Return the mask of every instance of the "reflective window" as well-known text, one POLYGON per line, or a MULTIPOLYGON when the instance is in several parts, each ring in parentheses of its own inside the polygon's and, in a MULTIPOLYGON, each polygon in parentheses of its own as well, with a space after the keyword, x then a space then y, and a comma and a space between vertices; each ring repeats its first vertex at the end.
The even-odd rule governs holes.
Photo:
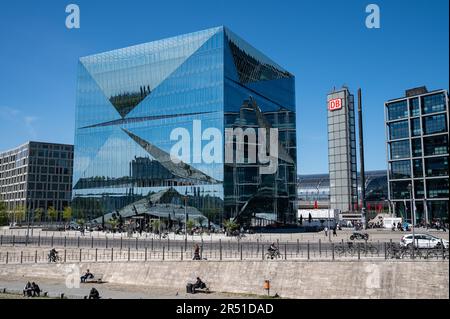
POLYGON ((421 115, 420 114, 419 100, 418 98, 414 98, 410 100, 410 116, 412 117, 421 115))
POLYGON ((424 133, 426 135, 439 133, 446 132, 447 130, 447 126, 446 115, 444 114, 439 114, 441 115, 436 115, 432 116, 424 117, 423 121, 424 133))
POLYGON ((415 180, 414 183, 414 191, 415 197, 416 199, 420 199, 425 197, 424 184, 423 180, 415 180))
POLYGON ((430 198, 448 198, 449 196, 449 182, 448 178, 446 179, 433 179, 427 180, 427 197, 430 198))
POLYGON ((409 140, 405 140, 401 141, 395 142, 390 143, 391 155, 391 159, 397 159, 406 158, 410 157, 410 144, 409 140))
POLYGON ((448 154, 448 136, 446 135, 439 135, 441 136, 425 137, 424 140, 424 155, 427 156, 446 154, 448 154))
POLYGON ((422 114, 426 114, 444 111, 446 110, 446 107, 445 94, 441 93, 433 95, 431 95, 422 97, 422 114))
POLYGON ((413 170, 414 176, 415 178, 419 177, 423 177, 423 168, 422 159, 416 159, 414 160, 413 161, 413 170))
POLYGON ((412 139, 412 156, 414 157, 418 157, 422 156, 422 143, 420 138, 415 138, 417 139, 412 139))
POLYGON ((410 192, 408 189, 408 185, 412 183, 409 181, 398 181, 394 182, 391 182, 391 198, 396 199, 408 199, 412 196, 410 196, 410 192))
POLYGON ((402 179, 411 178, 411 172, 410 161, 408 160, 406 161, 399 161, 393 162, 389 165, 391 165, 391 169, 390 174, 391 179, 402 179))
POLYGON ((390 123, 389 126, 389 132, 390 138, 391 140, 404 138, 408 138, 409 136, 409 132, 408 121, 402 121, 400 122, 390 123))
POLYGON ((437 158, 426 158, 425 160, 426 176, 430 177, 433 176, 449 176, 448 157, 439 157, 437 158))
POLYGON ((420 136, 421 134, 420 118, 416 118, 411 120, 411 136, 420 136))
POLYGON ((403 101, 391 103, 392 104, 388 104, 388 119, 390 120, 394 120, 404 118, 408 116, 407 100, 403 100, 403 101))

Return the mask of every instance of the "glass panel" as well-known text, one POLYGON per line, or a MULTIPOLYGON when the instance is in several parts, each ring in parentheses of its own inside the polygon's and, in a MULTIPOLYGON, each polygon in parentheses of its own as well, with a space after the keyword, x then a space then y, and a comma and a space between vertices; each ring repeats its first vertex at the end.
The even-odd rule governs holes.
POLYGON ((447 131, 447 126, 446 115, 444 114, 439 114, 441 115, 429 116, 424 118, 423 120, 424 134, 429 135, 429 134, 433 134, 445 132, 447 131))
POLYGON ((412 183, 409 181, 399 181, 395 182, 391 182, 391 194, 392 199, 410 199, 410 192, 408 189, 408 185, 412 183))
POLYGON ((406 158, 410 157, 410 144, 409 140, 403 140, 405 141, 394 142, 390 143, 391 155, 391 159, 397 159, 406 158))
POLYGON ((449 182, 448 178, 446 179, 433 179, 427 180, 427 197, 430 198, 448 198, 449 196, 449 182))
POLYGON ((419 136, 421 135, 420 118, 416 118, 411 120, 411 136, 419 136))
POLYGON ((424 150, 425 156, 439 155, 444 154, 448 154, 448 136, 446 135, 439 135, 441 136, 425 137, 424 140, 424 150))
POLYGON ((426 175, 427 177, 438 176, 448 176, 449 171, 448 166, 448 157, 440 157, 436 158, 429 158, 425 159, 426 175))
POLYGON ((438 94, 426 96, 422 98, 422 112, 423 114, 427 114, 444 111, 446 110, 446 107, 445 94, 441 93, 438 94))
POLYGON ((418 116, 420 115, 419 100, 418 98, 414 98, 410 100, 410 115, 411 117, 418 116))
POLYGON ((417 199, 424 198, 424 184, 423 180, 415 180, 414 183, 414 190, 415 198, 417 199))
POLYGON ((400 122, 390 123, 389 126, 390 139, 392 140, 397 139, 404 138, 408 138, 409 136, 409 132, 408 121, 402 121, 400 122))
POLYGON ((394 120, 404 118, 408 116, 407 102, 408 101, 404 100, 403 101, 391 103, 392 104, 388 104, 388 119, 390 120, 394 120))
POLYGON ((419 139, 413 139, 412 142, 412 156, 414 157, 418 157, 422 156, 422 145, 420 137, 419 139))
POLYGON ((411 171, 410 162, 409 160, 407 161, 400 161, 392 162, 391 165, 391 170, 390 175, 391 179, 400 179, 411 178, 411 171))
POLYGON ((413 160, 413 168, 414 176, 415 178, 419 177, 423 177, 423 170, 422 159, 415 159, 417 160, 413 160))

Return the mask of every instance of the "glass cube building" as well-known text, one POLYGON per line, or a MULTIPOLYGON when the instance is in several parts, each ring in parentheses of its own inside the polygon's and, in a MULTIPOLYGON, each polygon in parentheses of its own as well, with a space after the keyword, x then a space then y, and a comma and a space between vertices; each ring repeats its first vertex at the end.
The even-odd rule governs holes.
POLYGON ((424 222, 429 223, 437 219, 448 220, 449 180, 449 168, 448 163, 449 149, 448 145, 449 131, 448 93, 444 90, 428 92, 425 87, 405 91, 407 96, 385 102, 385 109, 388 164, 388 176, 389 198, 397 216, 400 216, 411 222, 414 208, 417 223, 424 222))
POLYGON ((78 67, 75 150, 73 188, 73 207, 76 214, 90 220, 104 214, 119 212, 130 207, 137 213, 158 212, 158 206, 169 215, 172 207, 174 213, 186 204, 190 210, 204 216, 217 225, 229 218, 234 218, 242 225, 249 225, 259 221, 289 223, 295 222, 296 180, 296 137, 294 76, 226 28, 219 27, 81 58, 78 67), (247 159, 252 140, 233 140, 233 147, 242 142, 245 146, 245 160, 241 163, 224 163, 225 128, 257 128, 278 129, 279 157, 275 174, 259 174, 260 162, 253 163, 247 159), (190 161, 175 162, 169 157, 176 141, 170 136, 180 128, 187 133, 191 146, 189 155, 190 161), (211 129, 221 132, 219 161, 205 161, 203 155, 208 147, 211 129), (194 121, 200 121, 201 127, 194 125, 194 121))

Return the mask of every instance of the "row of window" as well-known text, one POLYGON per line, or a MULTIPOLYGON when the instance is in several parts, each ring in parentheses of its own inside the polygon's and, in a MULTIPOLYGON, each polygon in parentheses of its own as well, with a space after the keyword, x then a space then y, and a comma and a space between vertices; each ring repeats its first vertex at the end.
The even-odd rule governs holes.
MULTIPOLYGON (((449 182, 448 178, 445 179, 432 179, 426 181, 427 191, 427 198, 449 198, 449 182)), ((410 181, 395 181, 390 183, 391 193, 391 199, 410 199, 411 197, 410 191, 408 187, 411 183, 410 181)), ((425 194, 423 184, 423 179, 418 181, 414 181, 414 186, 412 190, 414 192, 415 198, 423 198, 425 194)))
POLYGON ((422 142, 420 138, 413 139, 411 140, 412 148, 412 155, 410 149, 410 141, 406 140, 398 141, 389 143, 390 153, 390 159, 393 160, 407 158, 411 157, 430 156, 441 155, 448 154, 448 135, 443 135, 439 136, 435 136, 429 137, 424 138, 424 149, 422 149, 422 142))
POLYGON ((411 120, 411 135, 409 129, 408 120, 391 123, 388 124, 389 130, 389 138, 392 140, 412 137, 419 136, 423 133, 423 135, 428 135, 442 133, 448 131, 446 115, 444 114, 437 115, 429 116, 422 118, 422 131, 420 125, 420 120, 419 118, 411 120))
MULTIPOLYGON (((422 97, 422 114, 429 114, 433 113, 442 112, 446 110, 446 95, 443 93, 438 93, 440 94, 430 95, 422 97)), ((408 107, 407 100, 401 100, 403 101, 394 102, 387 105, 388 111, 388 120, 395 120, 404 118, 408 117, 408 107)), ((419 98, 414 98, 410 100, 410 108, 409 110, 410 116, 420 116, 419 98)))
MULTIPOLYGON (((448 176, 449 174, 448 157, 439 157, 435 158, 425 158, 425 176, 427 177, 448 176)), ((390 163, 390 179, 400 179, 411 178, 411 161, 407 160, 402 161, 397 161, 390 163)), ((413 162, 413 170, 414 178, 423 177, 423 166, 422 159, 414 159, 413 162)))

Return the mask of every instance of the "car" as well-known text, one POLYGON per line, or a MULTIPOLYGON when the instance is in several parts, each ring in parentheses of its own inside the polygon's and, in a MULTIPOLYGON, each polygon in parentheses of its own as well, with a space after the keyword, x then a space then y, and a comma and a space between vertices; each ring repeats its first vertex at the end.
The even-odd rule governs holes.
MULTIPOLYGON (((427 234, 415 234, 414 236, 415 246, 418 248, 441 248, 443 244, 445 249, 449 248, 449 241, 427 234)), ((412 233, 402 237, 400 243, 401 247, 411 247, 413 242, 413 237, 412 233)))

